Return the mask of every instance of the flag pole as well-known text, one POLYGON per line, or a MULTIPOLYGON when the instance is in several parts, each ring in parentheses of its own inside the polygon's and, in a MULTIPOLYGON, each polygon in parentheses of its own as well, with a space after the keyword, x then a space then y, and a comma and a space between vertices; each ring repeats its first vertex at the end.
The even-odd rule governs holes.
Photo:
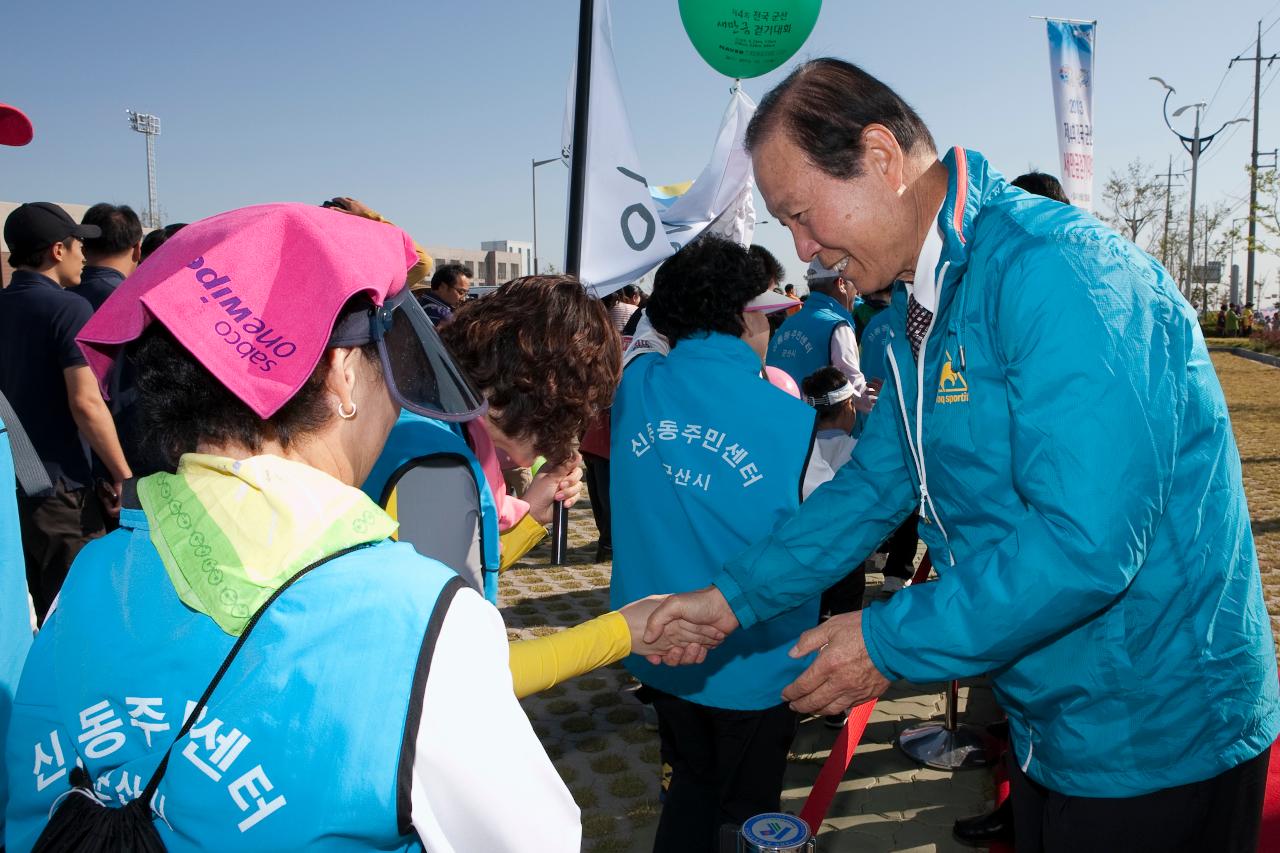
MULTIPOLYGON (((589 117, 594 5, 595 0, 580 0, 579 24, 574 104, 574 119, 571 154, 571 172, 566 239, 565 272, 570 275, 579 275, 581 266, 581 245, 584 216, 589 117)), ((552 531, 552 564, 564 565, 568 530, 567 510, 562 502, 555 502, 552 531)))

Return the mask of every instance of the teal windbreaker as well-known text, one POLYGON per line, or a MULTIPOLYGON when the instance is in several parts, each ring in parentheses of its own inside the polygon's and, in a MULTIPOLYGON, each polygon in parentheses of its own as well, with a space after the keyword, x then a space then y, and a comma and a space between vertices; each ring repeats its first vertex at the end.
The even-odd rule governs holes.
POLYGON ((975 151, 948 152, 949 188, 937 222, 945 244, 937 267, 938 309, 915 364, 905 333, 906 293, 895 294, 887 382, 850 462, 764 540, 730 562, 714 580, 745 627, 790 609, 868 553, 914 508, 941 578, 863 610, 863 635, 873 662, 887 678, 925 682, 989 673, 1009 718, 1015 758, 1031 778, 1062 794, 1124 798, 1212 777, 1264 751, 1280 730, 1280 686, 1236 447, 1224 397, 1193 312, 1160 264, 1083 211, 1015 189, 975 151))

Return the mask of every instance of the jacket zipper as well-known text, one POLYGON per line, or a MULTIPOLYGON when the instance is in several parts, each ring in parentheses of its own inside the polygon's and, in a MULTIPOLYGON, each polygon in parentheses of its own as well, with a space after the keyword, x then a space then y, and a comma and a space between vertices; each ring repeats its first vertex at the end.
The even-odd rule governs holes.
MULTIPOLYGON (((932 316, 921 341, 917 358, 917 395, 915 403, 916 417, 916 433, 913 443, 898 366, 891 346, 889 350, 890 365, 895 377, 900 410, 908 443, 917 472, 920 486, 920 517, 926 523, 936 523, 947 547, 949 564, 955 564, 947 532, 939 516, 928 489, 922 434, 922 423, 925 359, 929 339, 937 318, 935 312, 932 316)), ((945 261, 935 280, 935 292, 939 293, 951 261, 945 261)))

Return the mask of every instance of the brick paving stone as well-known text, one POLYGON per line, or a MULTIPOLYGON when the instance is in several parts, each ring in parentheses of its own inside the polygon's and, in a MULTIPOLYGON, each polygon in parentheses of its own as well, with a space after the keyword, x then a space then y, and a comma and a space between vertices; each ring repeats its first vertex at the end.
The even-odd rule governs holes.
MULTIPOLYGON (((582 809, 585 851, 650 851, 658 812, 657 736, 643 727, 641 708, 628 691, 630 677, 616 664, 523 701, 523 706, 582 809)), ((942 685, 895 684, 877 708, 848 774, 842 782, 823 832, 823 851, 902 849, 895 837, 903 823, 917 825, 937 844, 949 844, 950 820, 981 811, 990 792, 978 780, 957 782, 950 774, 918 768, 891 744, 903 727, 942 715, 942 685)), ((593 564, 595 532, 586 502, 570 511, 568 566, 551 567, 549 545, 544 542, 504 575, 500 585, 501 608, 511 639, 542 635, 606 611, 610 564, 593 564)), ((801 723, 784 783, 783 809, 799 812, 836 735, 815 717, 801 723)), ((879 594, 877 575, 868 587, 868 600, 879 594)))

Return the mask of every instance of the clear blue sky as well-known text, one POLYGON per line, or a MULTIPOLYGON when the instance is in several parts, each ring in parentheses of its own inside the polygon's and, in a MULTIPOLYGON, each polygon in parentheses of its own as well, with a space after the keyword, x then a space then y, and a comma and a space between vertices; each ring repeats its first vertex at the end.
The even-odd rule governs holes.
MULTIPOLYGON (((167 221, 189 220, 250 203, 353 195, 380 210, 426 244, 477 247, 482 239, 530 239, 529 160, 558 154, 564 97, 576 39, 577 0, 373 0, 361 3, 293 0, 92 3, 80 0, 53 10, 40 3, 11 3, 6 10, 0 100, 24 107, 36 125, 36 141, 24 149, 0 149, 0 200, 112 201, 145 207, 144 142, 126 125, 125 108, 157 114, 164 124, 158 147, 159 198, 167 221)), ((1057 155, 1044 26, 1028 14, 1100 19, 1095 76, 1096 196, 1108 172, 1139 156, 1163 167, 1169 154, 1187 159, 1159 116, 1162 93, 1147 77, 1161 75, 1179 90, 1173 105, 1213 98, 1206 125, 1249 114, 1252 67, 1239 65, 1224 77, 1228 59, 1251 48, 1255 23, 1280 18, 1277 0, 1089 0, 881 3, 827 0, 815 29, 796 59, 833 55, 861 63, 916 105, 942 146, 961 144, 981 151, 1010 176, 1033 166, 1056 172, 1057 155)), ((730 84, 700 60, 681 28, 676 0, 613 0, 617 59, 640 155, 652 183, 669 183, 693 177, 706 162, 730 84)), ((1240 202, 1238 216, 1246 211, 1249 128, 1243 124, 1218 141, 1202 161, 1201 200, 1240 202)), ((540 254, 558 263, 562 254, 566 170, 553 164, 539 169, 540 254)), ((1280 88, 1263 96, 1260 148, 1280 147, 1280 88)), ((765 223, 756 233, 798 279, 802 270, 783 228, 765 223)), ((757 99, 785 73, 784 69, 743 85, 757 99)), ((1264 38, 1264 49, 1280 52, 1279 26, 1264 38)), ((1267 260, 1268 296, 1277 290, 1276 264, 1267 260)), ((1264 86, 1280 72, 1279 62, 1264 74, 1264 86)))

